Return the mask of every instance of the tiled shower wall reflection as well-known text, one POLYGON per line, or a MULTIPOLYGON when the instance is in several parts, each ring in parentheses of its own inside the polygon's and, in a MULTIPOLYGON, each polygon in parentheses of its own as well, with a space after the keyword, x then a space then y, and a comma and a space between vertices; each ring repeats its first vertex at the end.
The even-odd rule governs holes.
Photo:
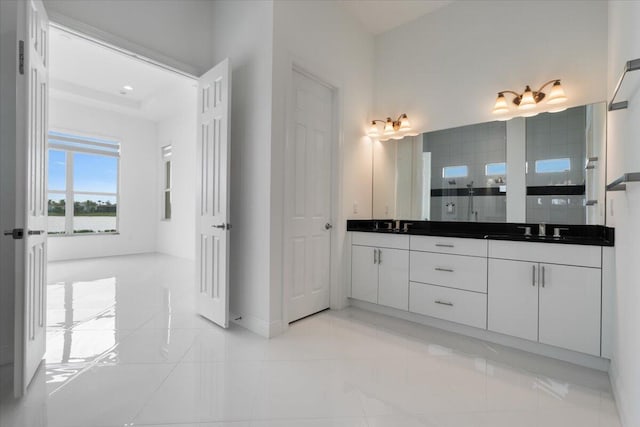
POLYGON ((585 177, 587 106, 582 106, 551 114, 544 114, 526 119, 527 197, 526 222, 541 223, 586 224, 585 195, 584 191, 585 177), (573 194, 566 194, 566 190, 573 190, 573 194), (544 195, 540 187, 546 187, 544 195), (565 190, 565 194, 561 191, 553 190, 565 190))
POLYGON ((506 193, 503 191, 507 181, 506 170, 506 122, 490 122, 426 133, 423 137, 423 151, 431 154, 431 200, 430 219, 434 221, 475 221, 500 222, 506 221, 506 193))

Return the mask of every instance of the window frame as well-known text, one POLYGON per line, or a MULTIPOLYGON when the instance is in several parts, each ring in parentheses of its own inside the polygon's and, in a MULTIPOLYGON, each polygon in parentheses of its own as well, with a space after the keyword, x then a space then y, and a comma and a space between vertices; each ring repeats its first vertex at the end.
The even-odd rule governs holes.
POLYGON ((120 216, 121 200, 120 196, 121 188, 120 182, 121 178, 121 167, 122 139, 117 137, 100 135, 95 133, 89 134, 85 132, 67 129, 50 127, 47 133, 47 161, 51 150, 62 152, 65 156, 65 190, 53 190, 49 188, 49 174, 47 170, 47 194, 62 194, 65 198, 65 228, 64 233, 58 233, 50 234, 47 226, 47 237, 55 237, 93 236, 102 235, 120 235, 120 216), (95 155, 116 158, 116 193, 104 192, 74 191, 74 153, 95 155), (80 195, 87 195, 115 197, 116 209, 116 218, 115 231, 105 231, 81 233, 74 233, 75 194, 80 195), (80 147, 62 147, 57 144, 51 145, 52 134, 63 134, 87 140, 107 141, 117 147, 117 151, 108 153, 97 150, 80 147))
POLYGON ((172 202, 173 190, 173 144, 168 144, 161 147, 160 155, 161 155, 162 184, 161 189, 161 213, 160 211, 161 221, 169 222, 172 220, 173 212, 172 208, 173 204, 172 202), (169 211, 170 215, 166 217, 166 202, 167 192, 169 195, 169 211), (169 176, 167 180, 167 164, 169 164, 169 176))

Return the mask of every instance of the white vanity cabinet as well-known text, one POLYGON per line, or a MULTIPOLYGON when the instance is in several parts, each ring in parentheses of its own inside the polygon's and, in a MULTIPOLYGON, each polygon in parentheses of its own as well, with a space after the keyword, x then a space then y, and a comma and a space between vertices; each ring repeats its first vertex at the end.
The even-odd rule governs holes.
MULTIPOLYGON (((352 232, 352 269, 351 298, 408 312, 404 314, 380 307, 382 312, 429 324, 437 318, 458 324, 449 326, 457 332, 462 324, 473 328, 469 335, 519 345, 513 338, 528 340, 521 347, 530 348, 532 342, 599 357, 610 355, 607 324, 611 322, 610 308, 611 302, 606 291, 612 280, 608 272, 613 264, 612 255, 603 259, 603 247, 597 246, 550 243, 408 235, 404 234, 352 232)), ((557 354, 553 348, 537 346, 543 354, 557 354)))
POLYGON ((352 240, 352 282, 351 297, 357 299, 390 307, 406 311, 408 310, 409 276, 409 243, 408 236, 386 235, 387 239, 380 239, 385 234, 355 233, 352 240))
POLYGON ((600 356, 601 294, 600 247, 539 243, 503 242, 489 242, 488 281, 488 330, 596 356, 600 356), (576 257, 575 253, 582 253, 583 257, 576 257), (566 261, 579 265, 565 265, 566 261), (539 262, 551 260, 555 262, 539 262), (559 256, 563 251, 565 256, 559 256))

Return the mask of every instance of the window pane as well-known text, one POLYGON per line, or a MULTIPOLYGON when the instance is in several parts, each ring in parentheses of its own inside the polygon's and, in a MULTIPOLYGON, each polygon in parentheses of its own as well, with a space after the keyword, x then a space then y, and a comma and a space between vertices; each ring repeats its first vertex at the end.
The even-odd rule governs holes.
POLYGON ((464 165, 460 166, 447 166, 443 168, 443 178, 447 178, 466 177, 468 176, 468 166, 464 165))
POLYGON ((82 153, 73 153, 74 164, 73 162, 74 169, 73 173, 74 177, 74 191, 117 193, 117 181, 118 159, 113 157, 82 153))
POLYGON ((58 150, 49 150, 49 161, 48 166, 49 170, 48 181, 48 189, 64 191, 66 188, 66 153, 58 150))
POLYGON ((165 189, 170 189, 171 187, 171 162, 166 160, 165 165, 165 189))
POLYGON ((116 196, 75 194, 73 223, 74 233, 116 232, 117 222, 117 205, 116 196))
POLYGON ((489 176, 496 175, 505 175, 506 173, 506 163, 490 163, 485 165, 485 175, 489 176))
POLYGON ((553 159, 537 160, 535 163, 535 169, 536 173, 558 173, 569 172, 571 169, 571 162, 569 158, 559 158, 557 159, 553 159))
POLYGON ((171 192, 169 191, 165 191, 164 202, 164 219, 171 219, 171 192))
POLYGON ((48 218, 47 222, 48 226, 48 234, 64 234, 65 230, 65 222, 66 204, 65 195, 63 194, 50 193, 48 197, 48 218))

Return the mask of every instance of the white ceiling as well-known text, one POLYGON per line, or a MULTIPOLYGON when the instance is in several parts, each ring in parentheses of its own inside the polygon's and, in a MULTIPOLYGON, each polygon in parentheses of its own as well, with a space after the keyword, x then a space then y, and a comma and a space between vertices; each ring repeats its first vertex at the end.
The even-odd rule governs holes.
POLYGON ((340 4, 362 23, 372 34, 379 34, 388 31, 401 25, 414 20, 428 13, 432 12, 453 2, 453 0, 340 0, 340 4))
POLYGON ((195 108, 196 84, 194 80, 166 70, 108 48, 78 37, 56 28, 51 28, 50 47, 50 65, 49 72, 52 96, 156 121, 166 118, 184 108, 195 108), (127 94, 121 94, 125 85, 133 86, 133 91, 125 91, 127 94))

